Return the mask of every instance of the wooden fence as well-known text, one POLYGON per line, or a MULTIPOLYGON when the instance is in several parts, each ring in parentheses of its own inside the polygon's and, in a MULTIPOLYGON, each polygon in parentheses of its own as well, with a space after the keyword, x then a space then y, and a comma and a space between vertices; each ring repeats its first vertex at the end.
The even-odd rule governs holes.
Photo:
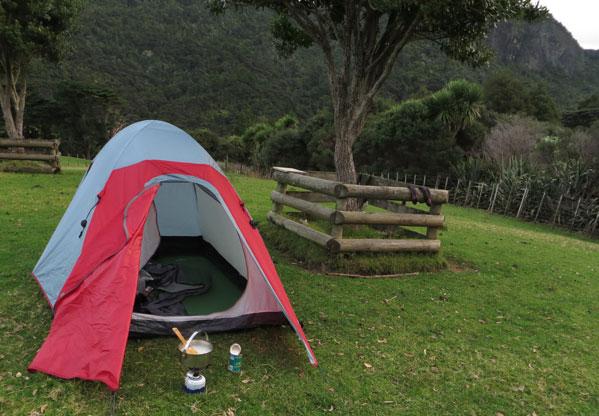
MULTIPOLYGON (((344 252, 439 252, 438 230, 443 227, 444 218, 441 214, 442 205, 448 202, 449 194, 446 190, 430 189, 431 206, 429 212, 406 206, 407 201, 412 201, 412 191, 406 187, 373 185, 367 184, 345 184, 327 178, 327 173, 309 173, 288 168, 274 168, 272 178, 277 182, 276 189, 271 193, 272 209, 268 214, 269 221, 319 245, 334 253, 344 252), (417 238, 393 239, 343 238, 344 226, 356 224, 374 226, 395 226, 426 227, 426 235, 408 229, 409 235, 417 238), (327 221, 330 225, 330 234, 325 233, 283 215, 284 206, 300 211, 310 217, 327 221), (385 209, 385 212, 346 211, 349 198, 356 198, 362 202, 368 201, 372 205, 385 209), (288 190, 289 185, 302 190, 288 190), (334 203, 334 208, 320 203, 334 203)), ((418 188, 413 191, 419 203, 425 202, 426 195, 418 188)))
POLYGON ((2 139, 0 142, 0 160, 18 160, 41 161, 49 163, 53 173, 60 172, 60 157, 59 146, 60 142, 57 140, 22 140, 2 139))

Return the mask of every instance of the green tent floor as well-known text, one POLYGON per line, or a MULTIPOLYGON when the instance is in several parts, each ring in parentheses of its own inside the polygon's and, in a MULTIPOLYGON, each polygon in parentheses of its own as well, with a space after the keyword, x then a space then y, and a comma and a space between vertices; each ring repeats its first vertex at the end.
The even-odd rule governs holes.
POLYGON ((244 290, 244 282, 240 282, 241 276, 218 255, 214 255, 214 251, 201 249, 192 254, 188 250, 183 254, 167 254, 155 256, 151 261, 164 264, 178 264, 184 274, 181 283, 193 284, 204 283, 211 279, 211 286, 207 293, 187 297, 183 302, 185 308, 188 315, 204 315, 225 310, 233 306, 241 296, 244 290))

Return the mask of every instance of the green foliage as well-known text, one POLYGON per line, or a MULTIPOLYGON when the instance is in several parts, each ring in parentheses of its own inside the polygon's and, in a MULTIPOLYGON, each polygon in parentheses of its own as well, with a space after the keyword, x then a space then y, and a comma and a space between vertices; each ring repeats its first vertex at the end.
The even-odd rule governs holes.
POLYGON ((43 96, 49 88, 58 81, 66 79, 109 86, 125 101, 123 112, 127 123, 148 119, 165 120, 187 130, 206 128, 220 136, 239 135, 249 126, 260 121, 278 118, 287 113, 293 113, 306 120, 327 102, 325 79, 322 66, 311 50, 302 51, 284 62, 278 57, 269 34, 269 23, 272 13, 265 11, 248 11, 241 14, 212 15, 203 1, 159 0, 130 1, 112 0, 94 0, 85 3, 62 64, 54 66, 46 65, 35 68, 31 88, 43 96))
POLYGON ((306 48, 310 47, 313 43, 312 39, 296 27, 292 23, 286 15, 280 14, 273 19, 271 31, 275 39, 275 46, 280 55, 288 59, 299 47, 306 48))
POLYGON ((38 57, 49 60, 57 60, 60 55, 65 33, 72 23, 80 6, 80 0, 20 0, 18 1, 1 1, 0 6, 0 43, 3 55, 2 66, 4 71, 16 71, 23 65, 27 64, 32 58, 38 57))
MULTIPOLYGON (((362 131, 374 98, 388 78, 400 52, 410 43, 430 38, 448 56, 473 65, 479 65, 489 60, 490 50, 484 41, 487 35, 498 22, 508 19, 524 17, 531 20, 546 15, 547 10, 539 5, 532 5, 530 0, 510 0, 478 1, 465 0, 393 1, 384 0, 357 2, 324 1, 312 2, 286 2, 262 0, 208 0, 213 10, 222 11, 231 6, 249 5, 260 8, 270 8, 279 15, 272 27, 272 33, 278 41, 278 50, 288 57, 297 49, 315 44, 322 50, 326 64, 333 108, 335 136, 335 155, 334 160, 338 179, 355 183, 357 178, 353 156, 353 146, 362 131)), ((439 115, 456 132, 465 126, 463 122, 468 116, 461 120, 455 120, 448 111, 439 115)))
POLYGON ((594 123, 599 120, 599 94, 594 94, 587 97, 579 102, 576 110, 564 113, 562 120, 563 124, 568 127, 577 127, 581 126, 585 127, 589 127, 594 123))
POLYGON ((447 262, 442 255, 395 253, 391 254, 373 253, 347 253, 332 255, 324 248, 314 243, 302 238, 278 226, 268 223, 260 227, 260 231, 269 247, 280 253, 289 261, 296 262, 306 269, 318 272, 332 272, 352 274, 373 275, 398 274, 420 272, 430 272, 442 270, 447 268, 447 262))
POLYGON ((470 150, 481 141, 486 128, 478 122, 481 112, 480 108, 482 95, 479 85, 460 80, 451 82, 443 89, 427 97, 417 100, 408 100, 380 114, 373 116, 368 122, 362 135, 356 144, 355 155, 358 165, 363 168, 375 171, 402 170, 416 173, 447 172, 453 164, 457 163, 465 151, 470 150), (461 144, 466 147, 460 148, 458 144, 458 136, 461 144))
POLYGON ((324 108, 306 122, 302 130, 302 134, 307 145, 307 152, 310 158, 308 163, 311 168, 315 170, 326 171, 335 171, 334 161, 335 134, 333 126, 333 116, 331 112, 328 108, 324 108))
POLYGON ((245 159, 246 154, 244 145, 241 137, 236 135, 232 135, 225 138, 222 142, 222 148, 220 152, 225 155, 225 158, 229 158, 234 161, 244 162, 248 159, 245 159))
POLYGON ((487 78, 484 84, 485 103, 490 110, 506 114, 516 114, 520 113, 532 116, 541 121, 555 121, 559 120, 559 113, 555 101, 549 94, 547 88, 543 83, 528 81, 518 77, 514 73, 507 71, 500 71, 487 78))
POLYGON ((53 138, 61 138, 61 151, 66 154, 77 155, 84 155, 87 159, 91 159, 122 124, 122 101, 111 89, 98 85, 72 81, 63 81, 57 85, 49 98, 35 96, 28 110, 29 117, 37 122, 29 125, 30 137, 53 138))
MULTIPOLYGON (((274 119, 293 112, 303 123, 331 102, 327 94, 326 72, 318 51, 312 48, 297 50, 292 57, 283 60, 278 57, 270 34, 270 22, 275 15, 267 10, 244 9, 240 12, 213 16, 202 1, 156 0, 133 1, 95 0, 85 2, 75 30, 69 37, 69 46, 59 66, 39 65, 32 69, 29 90, 39 96, 45 97, 54 84, 64 79, 95 83, 108 86, 123 99, 123 115, 127 123, 145 119, 163 119, 186 129, 207 128, 220 136, 239 135, 249 126, 261 121, 274 119)), ((398 101, 440 89, 451 79, 463 78, 478 82, 503 64, 495 60, 490 67, 474 69, 449 59, 431 42, 418 42, 406 46, 382 92, 382 96, 398 101)), ((544 68, 539 71, 522 70, 549 83, 551 92, 562 110, 577 101, 581 91, 589 91, 589 87, 596 84, 590 75, 599 73, 589 64, 588 72, 567 76, 558 69, 544 68)), ((526 56, 528 38, 516 38, 526 56)), ((36 124, 30 115, 25 122, 36 124)))
POLYGON ((536 83, 528 89, 528 101, 529 99, 528 111, 530 115, 541 121, 552 122, 558 122, 560 118, 560 115, 554 99, 550 96, 546 85, 540 83, 536 83))
MULTIPOLYGON (((234 1, 208 0, 212 11, 221 12, 232 6, 248 5, 260 8, 269 8, 277 12, 280 16, 273 25, 272 32, 285 54, 293 53, 297 48, 309 46, 315 41, 325 49, 323 37, 328 37, 334 41, 348 34, 343 32, 347 24, 357 24, 352 20, 359 16, 367 16, 365 25, 357 27, 357 31, 373 34, 387 40, 387 45, 393 48, 397 45, 403 47, 406 43, 422 39, 434 39, 442 51, 457 59, 474 64, 485 62, 492 55, 482 40, 495 23, 512 18, 523 18, 527 20, 533 20, 546 16, 547 12, 545 8, 532 4, 530 0, 496 0, 492 1, 446 0, 434 0, 422 2, 389 0, 381 0, 359 3, 351 3, 335 1, 297 2, 290 4, 270 0, 238 0, 234 1), (319 21, 329 29, 320 32, 317 25, 319 21), (399 34, 407 36, 393 36, 399 34)), ((356 43, 351 45, 351 54, 357 53, 361 46, 356 43)), ((376 45, 382 50, 387 46, 382 43, 376 45)), ((359 36, 361 42, 367 36, 359 36)), ((340 42, 341 49, 347 47, 340 42)))
POLYGON ((372 117, 355 145, 355 152, 356 162, 360 168, 370 171, 396 170, 401 169, 412 172, 419 173, 434 171, 442 172, 461 156, 455 150, 451 136, 443 124, 422 100, 408 100, 381 114, 372 117))
POLYGON ((449 131, 453 135, 478 121, 481 115, 482 91, 479 85, 465 80, 455 80, 449 82, 443 89, 425 98, 424 101, 429 108, 432 114, 436 114, 437 117, 449 131))
POLYGON ((305 168, 308 160, 308 156, 305 150, 306 145, 302 137, 296 128, 286 128, 282 129, 276 129, 270 137, 263 143, 258 152, 258 167, 266 170, 271 168, 272 166, 279 165, 300 168, 305 168))
POLYGON ((245 130, 240 139, 243 149, 242 158, 235 160, 246 162, 249 160, 255 166, 266 170, 275 165, 290 166, 298 168, 303 168, 307 165, 309 156, 307 155, 306 148, 305 136, 299 133, 299 120, 294 116, 290 115, 286 115, 271 123, 262 122, 250 127, 245 130))
POLYGON ((527 97, 525 93, 525 84, 510 72, 506 71, 502 71, 494 74, 487 79, 484 84, 484 88, 485 102, 488 108, 499 113, 512 114, 526 111, 527 107, 527 97))
POLYGON ((564 126, 572 128, 579 127, 587 127, 591 126, 594 122, 599 121, 599 108, 590 108, 586 109, 578 110, 575 111, 565 112, 562 118, 562 122, 564 126))
POLYGON ((599 94, 593 94, 583 99, 578 103, 577 108, 578 110, 591 109, 595 109, 599 108, 599 94))
POLYGON ((210 130, 205 128, 201 128, 188 131, 189 134, 217 161, 223 161, 226 157, 226 153, 224 153, 225 146, 224 144, 225 140, 220 138, 219 136, 210 130))
POLYGON ((6 134, 13 139, 22 139, 24 135, 24 117, 27 92, 27 79, 32 59, 41 58, 50 61, 57 61, 61 52, 65 33, 71 25, 79 6, 79 0, 21 0, 19 1, 0 1, 0 49, 2 53, 0 61, 0 99, 6 134))

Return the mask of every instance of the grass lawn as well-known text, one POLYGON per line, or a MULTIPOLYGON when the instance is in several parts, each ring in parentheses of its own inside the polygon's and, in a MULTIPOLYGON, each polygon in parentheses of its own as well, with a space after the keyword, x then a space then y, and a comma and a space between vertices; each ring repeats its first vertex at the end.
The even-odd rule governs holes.
MULTIPOLYGON (((599 414, 599 244, 575 235, 474 210, 448 206, 445 210, 448 229, 441 234, 444 258, 470 264, 476 271, 430 273, 398 279, 364 280, 324 276, 304 271, 273 252, 277 268, 320 362, 320 367, 312 368, 290 328, 265 328, 213 335, 213 364, 207 372, 208 394, 201 397, 184 394, 179 390, 183 373, 178 361, 176 338, 133 339, 128 342, 121 387, 116 397, 117 415, 191 414, 204 415, 294 415, 333 414, 378 415, 387 414, 548 415, 599 414), (243 346, 243 372, 239 377, 225 371, 228 347, 234 340, 243 346)), ((84 164, 65 159, 63 173, 56 175, 0 173, 0 415, 100 415, 109 412, 112 396, 102 384, 60 380, 41 374, 29 374, 25 369, 49 330, 51 313, 30 273, 68 204, 85 169, 84 164)), ((233 175, 232 180, 255 218, 264 223, 274 182, 233 175)))

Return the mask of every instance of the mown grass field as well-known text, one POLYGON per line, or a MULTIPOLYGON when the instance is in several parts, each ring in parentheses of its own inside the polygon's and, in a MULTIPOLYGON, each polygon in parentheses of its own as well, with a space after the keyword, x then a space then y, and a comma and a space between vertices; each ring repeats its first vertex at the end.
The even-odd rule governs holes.
MULTIPOLYGON (((129 340, 121 385, 115 401, 117 415, 306 415, 329 414, 380 415, 391 414, 414 415, 599 415, 599 244, 564 232, 478 211, 448 206, 445 210, 448 228, 441 236, 445 258, 472 266, 464 271, 447 271, 396 279, 362 280, 311 274, 272 252, 280 274, 320 362, 319 368, 312 368, 290 328, 265 328, 211 336, 216 348, 211 366, 207 372, 209 394, 202 397, 184 394, 179 390, 183 372, 179 365, 175 337, 129 340), (242 345, 244 354, 243 372, 239 377, 225 371, 228 346, 235 341, 242 345)), ((51 313, 30 273, 83 175, 84 165, 67 160, 62 175, 0 173, 0 415, 100 415, 110 413, 112 395, 98 383, 59 380, 42 374, 29 374, 25 369, 48 332, 51 313)), ((267 180, 235 176, 231 178, 255 218, 263 223, 270 205, 268 195, 275 185, 267 180)))

